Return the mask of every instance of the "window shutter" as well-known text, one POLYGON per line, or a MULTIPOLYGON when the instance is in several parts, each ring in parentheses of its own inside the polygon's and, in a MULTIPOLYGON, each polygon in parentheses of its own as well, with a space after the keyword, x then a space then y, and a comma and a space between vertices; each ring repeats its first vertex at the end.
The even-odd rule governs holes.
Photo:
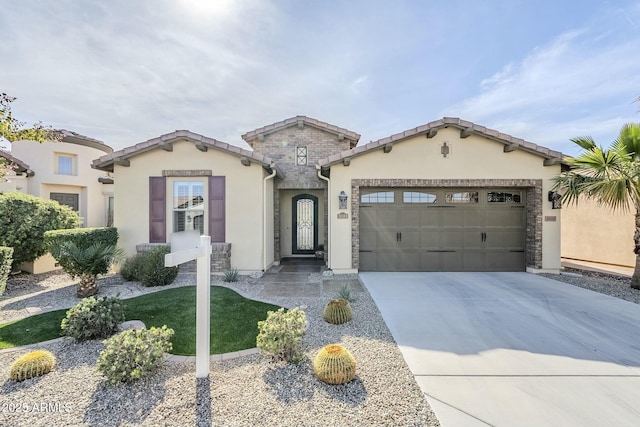
POLYGON ((166 177, 149 177, 149 243, 166 243, 166 177))
POLYGON ((211 241, 218 243, 225 242, 225 176, 211 176, 209 179, 209 233, 211 237, 211 241))

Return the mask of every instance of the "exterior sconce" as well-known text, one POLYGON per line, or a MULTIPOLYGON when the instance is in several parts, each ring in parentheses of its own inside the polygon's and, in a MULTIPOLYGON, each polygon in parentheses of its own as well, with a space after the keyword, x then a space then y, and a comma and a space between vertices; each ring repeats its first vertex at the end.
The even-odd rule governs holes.
POLYGON ((548 194, 548 199, 552 204, 552 209, 561 209, 562 207, 561 202, 562 196, 559 192, 549 191, 548 194))
POLYGON ((343 191, 341 191, 338 197, 339 199, 339 209, 347 209, 347 202, 348 198, 347 194, 343 191))

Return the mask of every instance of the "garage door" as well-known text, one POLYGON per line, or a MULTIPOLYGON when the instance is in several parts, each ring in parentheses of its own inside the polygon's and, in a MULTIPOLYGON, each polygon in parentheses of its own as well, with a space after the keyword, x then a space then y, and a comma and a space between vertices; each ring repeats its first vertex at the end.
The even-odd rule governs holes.
POLYGON ((360 209, 360 271, 525 271, 526 214, 524 189, 368 189, 361 192, 360 209))

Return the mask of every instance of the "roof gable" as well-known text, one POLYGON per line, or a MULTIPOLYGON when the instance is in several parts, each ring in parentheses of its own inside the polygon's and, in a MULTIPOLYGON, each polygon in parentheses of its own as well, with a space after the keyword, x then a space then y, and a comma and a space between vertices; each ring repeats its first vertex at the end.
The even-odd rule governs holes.
POLYGON ((92 168, 112 172, 114 168, 114 164, 128 166, 130 158, 137 156, 149 151, 159 149, 167 151, 173 151, 172 143, 178 141, 188 141, 193 143, 195 148, 202 152, 206 152, 210 149, 221 151, 225 153, 233 155, 239 158, 243 165, 249 166, 252 161, 260 164, 270 172, 275 171, 282 177, 282 173, 269 157, 250 151, 186 130, 176 130, 176 131, 154 138, 106 155, 97 159, 92 162, 92 168))
POLYGON ((439 129, 452 127, 460 129, 460 138, 466 138, 473 134, 504 144, 504 152, 510 152, 516 150, 521 150, 544 158, 544 165, 550 165, 562 163, 565 156, 561 153, 525 140, 457 118, 445 117, 421 126, 374 141, 328 157, 319 161, 319 167, 328 168, 336 164, 381 148, 387 152, 391 151, 393 145, 404 141, 419 135, 424 135, 428 138, 433 138, 437 133, 439 129))
POLYGON ((283 129, 294 126, 311 126, 327 132, 332 133, 339 137, 342 137, 350 141, 350 146, 354 147, 360 139, 360 135, 355 132, 308 117, 300 115, 250 131, 242 135, 242 139, 246 141, 249 145, 253 147, 252 141, 262 136, 277 132, 283 129))
POLYGON ((31 170, 29 165, 21 160, 13 156, 8 152, 0 149, 0 157, 4 158, 6 163, 10 165, 14 165, 18 168, 15 171, 19 173, 27 173, 27 176, 33 176, 35 173, 31 170))

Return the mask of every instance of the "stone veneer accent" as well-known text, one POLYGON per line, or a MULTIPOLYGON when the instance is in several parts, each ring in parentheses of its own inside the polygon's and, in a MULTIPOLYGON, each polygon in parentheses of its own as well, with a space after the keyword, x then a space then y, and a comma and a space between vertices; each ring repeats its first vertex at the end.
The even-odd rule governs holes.
MULTIPOLYGON (((211 272, 223 272, 229 270, 231 267, 231 243, 212 243, 211 268, 211 272)), ((158 246, 171 246, 166 243, 144 243, 136 245, 136 249, 137 253, 142 253, 158 246)), ((194 260, 180 265, 180 272, 197 272, 197 264, 196 260, 194 260)))
POLYGON ((408 188, 412 187, 433 188, 485 188, 489 187, 508 188, 526 188, 526 238, 525 251, 526 267, 542 269, 542 180, 529 179, 427 179, 352 179, 351 183, 352 217, 351 229, 352 235, 352 268, 359 269, 359 223, 360 187, 391 188, 408 188))
POLYGON ((324 224, 320 224, 324 237, 326 257, 328 234, 328 222, 327 183, 317 177, 317 171, 315 166, 319 160, 350 148, 350 141, 346 138, 341 139, 333 133, 308 125, 303 125, 302 127, 292 126, 264 135, 262 140, 257 138, 251 141, 254 152, 267 155, 276 162, 286 179, 276 179, 274 187, 274 255, 276 260, 281 259, 280 210, 280 190, 299 189, 301 194, 308 189, 324 189, 324 201, 325 219, 324 224), (307 147, 307 165, 296 165, 296 146, 307 147))

